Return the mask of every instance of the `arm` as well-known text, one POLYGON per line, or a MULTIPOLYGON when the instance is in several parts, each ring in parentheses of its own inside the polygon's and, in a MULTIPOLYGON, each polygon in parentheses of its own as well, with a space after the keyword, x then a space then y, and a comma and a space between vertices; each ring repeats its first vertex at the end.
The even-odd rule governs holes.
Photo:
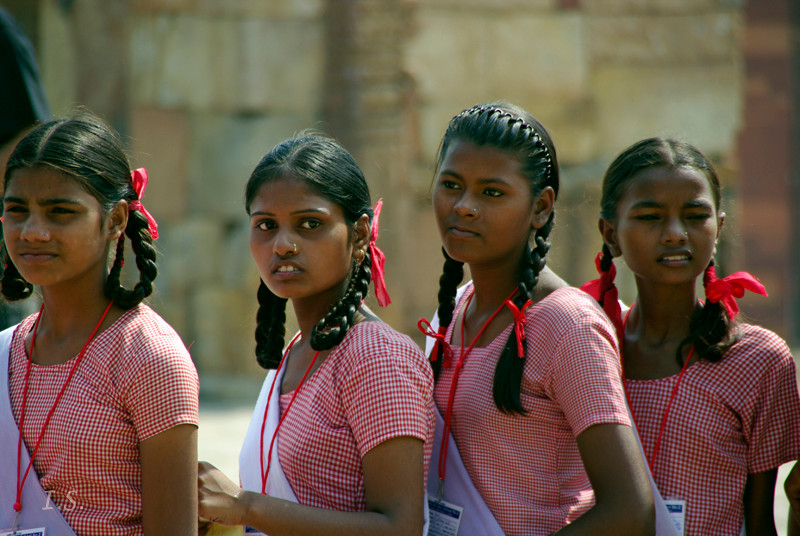
POLYGON ((190 424, 180 424, 142 441, 140 445, 140 453, 142 474, 143 529, 146 536, 197 535, 197 426, 190 424))
POLYGON ((784 489, 790 505, 790 509, 787 521, 787 536, 800 536, 800 464, 795 463, 784 484, 784 489))
POLYGON ((396 437, 381 443, 362 457, 367 508, 367 512, 341 512, 302 505, 241 489, 222 474, 219 470, 204 462, 199 465, 199 510, 202 517, 222 524, 235 525, 248 525, 273 536, 294 535, 411 535, 422 533, 424 500, 423 464, 424 456, 422 440, 411 437, 396 437))
POLYGON ((774 519, 774 498, 777 469, 748 475, 745 487, 743 501, 746 533, 756 535, 777 535, 774 519))
POLYGON ((619 424, 597 424, 588 428, 577 437, 577 443, 586 472, 595 493, 596 501, 594 506, 579 518, 556 533, 561 536, 594 535, 598 536, 641 535, 651 535, 655 533, 655 517, 653 499, 643 461, 632 428, 619 424))

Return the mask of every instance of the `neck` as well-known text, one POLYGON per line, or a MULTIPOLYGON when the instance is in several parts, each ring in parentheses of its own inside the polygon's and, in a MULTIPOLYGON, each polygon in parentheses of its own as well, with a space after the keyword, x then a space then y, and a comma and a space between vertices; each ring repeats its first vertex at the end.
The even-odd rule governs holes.
POLYGON ((697 299, 694 283, 664 287, 656 287, 641 285, 637 282, 638 294, 637 300, 626 325, 626 334, 631 334, 642 343, 648 346, 656 346, 682 340, 689 334, 691 317, 697 307, 697 299))
POLYGON ((520 277, 520 267, 522 251, 520 253, 503 261, 484 264, 470 264, 469 267, 474 289, 474 294, 470 308, 479 314, 497 309, 518 285, 520 277))
POLYGON ((310 298, 300 298, 292 299, 292 304, 301 334, 301 338, 303 342, 310 342, 310 336, 313 329, 332 309, 342 298, 350 281, 346 279, 339 285, 320 295, 316 295, 310 298))
POLYGON ((103 293, 101 287, 94 292, 85 292, 85 289, 65 288, 56 289, 43 287, 41 291, 43 300, 43 314, 39 322, 39 331, 47 333, 56 338, 60 338, 76 333, 83 333, 87 326, 94 327, 110 301, 103 293))

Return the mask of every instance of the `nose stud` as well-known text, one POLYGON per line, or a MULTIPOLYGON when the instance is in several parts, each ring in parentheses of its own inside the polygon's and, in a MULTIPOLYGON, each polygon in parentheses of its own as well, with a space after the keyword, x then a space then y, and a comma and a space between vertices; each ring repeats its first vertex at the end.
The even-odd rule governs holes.
POLYGON ((292 252, 293 254, 297 254, 298 250, 297 249, 297 245, 294 243, 292 243, 292 252))

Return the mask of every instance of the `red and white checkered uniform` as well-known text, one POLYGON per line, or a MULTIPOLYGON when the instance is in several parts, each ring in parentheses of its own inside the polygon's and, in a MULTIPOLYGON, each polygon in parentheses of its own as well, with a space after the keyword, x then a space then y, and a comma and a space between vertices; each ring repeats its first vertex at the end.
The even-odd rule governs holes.
MULTIPOLYGON (((279 432, 279 453, 281 465, 300 504, 341 511, 362 511, 366 509, 362 457, 379 444, 394 437, 411 436, 425 441, 425 468, 429 463, 434 426, 433 391, 433 378, 430 366, 421 351, 410 338, 377 321, 364 321, 353 326, 320 367, 302 386, 279 432)), ((283 413, 291 397, 291 392, 281 395, 281 409, 283 413)), ((258 467, 239 470, 258 471, 258 467)), ((260 420, 264 415, 253 415, 260 420)))
MULTIPOLYGON (((594 503, 594 495, 580 457, 575 438, 588 427, 602 422, 630 425, 625 404, 614 328, 594 301, 576 288, 560 288, 526 310, 526 360, 521 388, 521 401, 528 414, 511 416, 498 411, 492 393, 496 363, 511 333, 511 324, 489 346, 471 349, 460 375, 453 405, 451 430, 466 468, 482 497, 505 533, 511 535, 539 535, 550 534, 585 513, 594 503)), ((435 387, 435 400, 440 412, 445 415, 454 367, 443 369, 435 387)), ((461 351, 459 334, 451 338, 457 322, 451 322, 447 335, 452 344, 455 363, 461 351)), ((455 319, 473 290, 470 285, 463 294, 454 314, 455 319)))
MULTIPOLYGON (((169 325, 147 306, 139 305, 123 315, 93 339, 51 419, 34 461, 34 466, 42 485, 78 536, 142 535, 141 469, 138 446, 140 442, 170 428, 183 423, 198 424, 198 380, 196 370, 180 338, 169 325)), ((46 417, 73 364, 71 360, 62 364, 50 366, 32 364, 25 413, 23 437, 29 451, 33 449, 46 417)), ((36 314, 22 321, 12 339, 9 384, 15 421, 20 420, 27 357, 23 340, 33 327, 36 314)))
MULTIPOLYGON (((690 536, 738 536, 743 522, 743 494, 747 475, 773 469, 800 456, 800 409, 793 358, 784 341, 775 334, 761 327, 741 324, 742 339, 728 350, 721 362, 698 361, 687 368, 671 408, 656 460, 650 459, 655 480, 663 497, 687 500, 686 534, 690 536)), ((665 378, 650 380, 625 380, 632 411, 646 455, 651 458, 661 421, 678 374, 665 378)))

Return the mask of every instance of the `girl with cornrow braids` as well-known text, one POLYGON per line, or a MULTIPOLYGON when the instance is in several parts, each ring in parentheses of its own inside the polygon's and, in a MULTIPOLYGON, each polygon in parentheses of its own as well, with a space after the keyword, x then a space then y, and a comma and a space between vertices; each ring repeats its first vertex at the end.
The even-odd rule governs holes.
POLYGON ((445 255, 444 273, 440 280, 438 319, 431 325, 421 319, 420 326, 430 337, 430 359, 436 374, 435 401, 440 414, 428 486, 433 523, 455 524, 447 514, 462 508, 460 534, 567 535, 653 534, 653 503, 647 476, 626 411, 613 326, 588 295, 568 286, 545 266, 559 174, 555 149, 545 128, 525 110, 505 102, 478 105, 457 115, 450 122, 440 148, 433 190, 433 203, 445 255), (467 263, 472 281, 456 292, 467 263))
POLYGON ((0 529, 46 529, 48 536, 185 535, 196 534, 198 378, 190 357, 176 332, 141 300, 149 296, 157 273, 153 243, 158 227, 140 201, 148 177, 144 168, 132 171, 117 134, 100 120, 89 115, 41 124, 25 136, 12 152, 4 173, 2 294, 8 301, 28 298, 36 285, 43 301, 39 313, 0 333, 0 369, 5 376, 0 383, 0 529), (131 244, 140 276, 131 290, 120 285, 125 236, 131 244))
POLYGON ((376 246, 380 200, 373 210, 367 183, 352 156, 332 139, 303 133, 276 146, 258 163, 246 187, 245 200, 251 224, 250 248, 261 276, 256 334, 256 358, 268 371, 240 455, 240 488, 211 465, 200 464, 200 513, 203 518, 225 525, 245 525, 252 533, 306 535, 423 535, 427 529, 424 490, 434 425, 433 375, 422 353, 410 338, 393 330, 362 303, 373 281, 379 305, 390 302, 383 281, 383 254, 376 246), (291 301, 300 332, 287 342, 284 337, 287 299, 291 301))
POLYGON ((674 139, 648 138, 629 146, 610 164, 603 181, 599 227, 605 244, 597 262, 601 277, 583 287, 599 301, 617 326, 621 349, 626 394, 656 485, 685 529, 680 534, 738 536, 744 527, 748 535, 776 534, 773 503, 777 467, 800 456, 800 411, 793 358, 784 341, 771 331, 739 321, 736 300, 747 290, 767 295, 759 281, 743 271, 718 279, 713 255, 725 215, 720 210, 720 186, 714 167, 696 147, 674 139), (617 298, 612 257, 622 257, 636 278, 637 296, 633 306, 623 312, 617 298), (697 279, 702 277, 706 302, 697 299, 697 279))

